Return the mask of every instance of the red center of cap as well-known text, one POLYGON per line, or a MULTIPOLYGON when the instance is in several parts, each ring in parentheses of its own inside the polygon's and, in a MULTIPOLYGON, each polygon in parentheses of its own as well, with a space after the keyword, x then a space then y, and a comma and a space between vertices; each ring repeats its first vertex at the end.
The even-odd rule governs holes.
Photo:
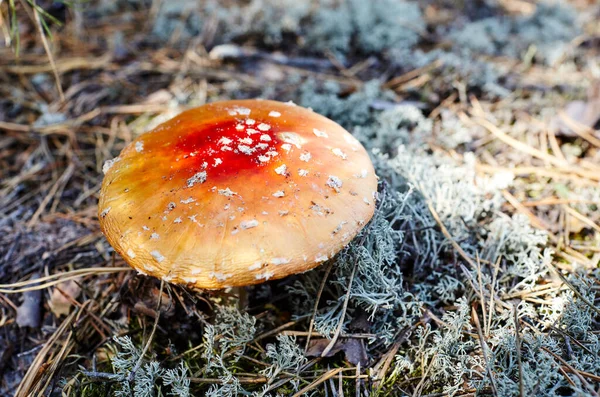
POLYGON ((208 180, 221 177, 228 178, 244 172, 259 171, 262 167, 275 161, 282 155, 282 147, 276 133, 276 126, 264 121, 256 120, 249 117, 223 121, 216 124, 201 126, 186 134, 179 137, 175 147, 178 159, 182 166, 181 170, 185 172, 189 170, 190 176, 200 172, 206 172, 208 180))

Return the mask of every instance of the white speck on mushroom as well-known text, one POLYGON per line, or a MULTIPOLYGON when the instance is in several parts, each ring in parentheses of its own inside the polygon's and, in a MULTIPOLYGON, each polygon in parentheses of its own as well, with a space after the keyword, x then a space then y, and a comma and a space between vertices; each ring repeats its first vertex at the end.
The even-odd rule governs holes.
POLYGON ((261 268, 262 268, 263 263, 260 261, 258 261, 248 267, 248 270, 253 271, 253 270, 257 270, 261 268))
POLYGON ((363 179, 367 177, 368 173, 369 172, 365 169, 362 169, 360 174, 354 174, 354 177, 357 178, 361 178, 363 179))
POLYGON ((150 237, 150 239, 154 240, 158 240, 160 237, 158 233, 152 233, 150 237))
POLYGON ((267 134, 263 134, 260 136, 260 140, 262 141, 266 141, 265 142, 271 141, 271 137, 267 134))
POLYGON ((286 143, 281 145, 281 148, 287 152, 289 152, 291 150, 292 146, 291 144, 286 143))
POLYGON ((246 125, 253 125, 255 124, 255 120, 254 119, 250 119, 250 118, 245 121, 246 125))
POLYGON ((237 210, 239 212, 244 212, 245 210, 245 208, 243 207, 238 207, 237 210))
POLYGON ((317 214, 323 216, 324 214, 323 210, 321 206, 315 203, 309 207, 312 210, 317 214))
POLYGON ((270 159, 270 157, 268 156, 259 155, 258 158, 259 161, 262 162, 268 162, 270 159))
POLYGON ((332 234, 337 234, 340 230, 341 232, 341 230, 346 223, 347 225, 347 222, 346 221, 343 221, 333 230, 332 234))
POLYGON ((258 280, 265 279, 263 280, 267 280, 272 277, 273 277, 274 273, 275 272, 267 271, 266 272, 259 274, 256 275, 256 279, 258 280))
POLYGON ((300 155, 300 160, 303 161, 308 162, 311 158, 311 154, 309 152, 305 152, 300 155))
POLYGON ((274 170, 276 171, 275 172, 280 175, 285 175, 287 170, 287 166, 284 164, 274 170))
POLYGON ((248 135, 252 135, 258 133, 259 131, 255 129, 251 128, 248 128, 246 131, 248 135))
POLYGON ((180 224, 178 223, 182 223, 182 221, 181 217, 177 217, 174 221, 173 223, 180 224))
POLYGON ((230 204, 226 204, 224 207, 224 210, 228 210, 230 208, 230 204))
POLYGON ((256 220, 245 220, 247 221, 243 221, 240 223, 240 227, 245 230, 248 229, 258 226, 259 222, 256 220))
POLYGON ((141 141, 137 141, 135 144, 135 148, 136 152, 141 153, 144 149, 144 143, 141 141))
POLYGON ((236 107, 235 110, 239 115, 242 115, 247 116, 251 113, 251 109, 243 107, 236 107))
POLYGON ((167 211, 171 211, 176 208, 176 203, 174 202, 170 202, 167 207, 167 211))
POLYGON ((190 198, 184 200, 180 200, 180 203, 185 204, 189 204, 196 201, 195 200, 195 199, 191 198, 193 197, 188 197, 190 198))
POLYGON ((209 275, 210 278, 213 278, 218 280, 219 281, 224 281, 233 276, 232 274, 226 274, 219 272, 210 272, 209 275))
POLYGON ((222 146, 221 149, 221 151, 232 151, 233 149, 231 147, 227 146, 222 146))
POLYGON ((128 249, 127 251, 127 255, 132 259, 133 259, 137 256, 136 255, 133 251, 132 249, 128 249))
POLYGON ((215 161, 213 166, 215 167, 223 163, 222 159, 220 158, 216 158, 214 159, 215 161))
POLYGON ((144 264, 143 266, 145 270, 152 272, 153 272, 157 269, 153 266, 148 264, 144 264))
POLYGON ((226 189, 220 189, 218 190, 218 194, 228 197, 231 197, 237 194, 237 193, 232 191, 228 186, 226 189))
POLYGON ((364 196, 363 201, 368 205, 370 205, 369 199, 365 197, 364 196))
POLYGON ((105 174, 111 169, 114 164, 120 161, 121 159, 120 157, 116 157, 116 158, 109 160, 105 161, 102 168, 102 172, 105 174))
POLYGON ((235 220, 236 216, 235 218, 235 215, 231 215, 230 217, 229 215, 229 220, 231 221, 235 220))
POLYGON ((297 105, 292 101, 291 100, 285 103, 286 106, 294 107, 297 105))
POLYGON ((201 184, 205 182, 207 178, 207 173, 204 171, 202 171, 197 173, 187 180, 187 187, 192 187, 194 184, 199 183, 201 184))
POLYGON ((107 215, 110 211, 112 207, 110 206, 108 207, 101 212, 100 216, 103 218, 107 216, 107 215))
POLYGON ((320 255, 315 258, 315 262, 323 262, 327 260, 328 260, 328 256, 326 255, 320 255))
POLYGON ((276 111, 270 111, 268 115, 270 117, 280 117, 281 115, 281 113, 276 111))
POLYGON ((261 131, 266 131, 270 130, 271 126, 265 123, 261 123, 256 127, 261 131))
POLYGON ((266 216, 266 215, 270 214, 266 211, 262 211, 261 214, 266 216))
POLYGON ((167 219, 167 216, 163 216, 161 219, 164 221, 167 221, 168 217, 167 219))
POLYGON ((151 230, 150 229, 148 226, 144 225, 142 227, 143 230, 147 231, 151 230))
POLYGON ((336 148, 332 149, 333 154, 345 160, 347 159, 347 155, 340 149, 339 148, 336 148))
POLYGON ((274 265, 279 265, 286 264, 290 262, 290 259, 286 258, 278 257, 274 258, 272 258, 269 262, 274 265))
POLYGON ((280 137, 284 142, 292 144, 298 148, 301 148, 302 144, 305 140, 297 134, 293 132, 284 132, 279 134, 280 137))
POLYGON ((299 176, 302 176, 303 177, 308 175, 309 171, 304 169, 300 169, 298 172, 299 176))
POLYGON ((341 188, 343 184, 341 180, 341 179, 336 176, 332 175, 329 175, 329 177, 326 183, 326 185, 332 188, 337 192, 339 192, 340 187, 341 188))
POLYGON ((247 137, 239 139, 239 142, 249 145, 253 143, 253 141, 250 137, 247 137))
POLYGON ((281 191, 277 191, 274 193, 273 194, 274 197, 284 197, 285 195, 284 191, 279 190, 281 191))
POLYGON ((157 262, 162 262, 165 258, 158 250, 154 250, 150 252, 150 253, 157 262))
POLYGON ((289 211, 285 210, 282 210, 278 211, 278 212, 280 216, 284 216, 288 215, 289 211))
POLYGON ((218 140, 219 144, 224 145, 229 145, 232 141, 232 140, 226 137, 221 137, 219 141, 218 140))
POLYGON ((246 145, 238 145, 238 150, 243 153, 247 155, 250 155, 256 150, 246 145))
POLYGON ((266 149, 270 146, 266 143, 258 143, 255 147, 255 148, 262 149, 266 149))
POLYGON ((278 155, 278 152, 273 150, 271 150, 267 152, 264 154, 274 157, 278 155))
POLYGON ((322 131, 316 128, 313 128, 313 133, 318 137, 328 138, 328 134, 324 131, 322 131))
POLYGON ((243 124, 237 124, 235 128, 236 128, 237 131, 241 131, 245 128, 243 124))

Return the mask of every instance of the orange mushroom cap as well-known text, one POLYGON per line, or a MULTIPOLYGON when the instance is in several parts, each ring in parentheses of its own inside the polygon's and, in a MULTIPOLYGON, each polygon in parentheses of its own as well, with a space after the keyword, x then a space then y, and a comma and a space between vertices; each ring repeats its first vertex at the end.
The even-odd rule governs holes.
POLYGON ((377 180, 370 158, 361 144, 338 124, 307 109, 288 103, 264 100, 237 100, 212 103, 187 111, 140 136, 125 148, 118 157, 105 163, 99 206, 100 226, 111 245, 139 272, 174 282, 204 289, 249 285, 309 270, 332 257, 350 241, 371 218, 374 211, 377 180))

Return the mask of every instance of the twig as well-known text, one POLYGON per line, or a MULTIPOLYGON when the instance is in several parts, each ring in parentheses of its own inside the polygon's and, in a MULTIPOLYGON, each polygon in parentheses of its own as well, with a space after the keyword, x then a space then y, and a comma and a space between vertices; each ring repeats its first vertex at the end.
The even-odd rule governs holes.
POLYGON ((305 346, 305 353, 308 349, 309 345, 314 326, 314 320, 316 316, 318 310, 318 306, 319 302, 327 281, 328 277, 333 266, 333 261, 330 261, 328 265, 325 273, 322 280, 315 302, 312 315, 310 321, 309 327, 308 334, 305 346))
POLYGON ((334 346, 341 332, 343 325, 351 292, 351 289, 355 273, 358 266, 358 262, 356 262, 351 273, 344 302, 342 309, 342 313, 337 327, 335 332, 330 342, 327 346, 322 352, 321 357, 326 357, 331 350, 334 346))
POLYGON ((595 396, 598 396, 593 387, 589 384, 585 378, 580 372, 580 371, 571 366, 568 362, 558 355, 551 351, 542 345, 541 349, 553 356, 557 360, 572 373, 576 375, 590 392, 595 396))
POLYGON ((591 144, 600 148, 600 139, 596 138, 591 132, 593 130, 585 125, 578 122, 569 116, 563 111, 559 111, 559 116, 564 123, 576 134, 583 139, 587 140, 591 144))
POLYGON ((11 294, 43 289, 59 284, 65 281, 91 275, 107 274, 128 271, 132 271, 133 269, 129 267, 114 267, 112 268, 96 268, 80 269, 68 272, 59 273, 33 280, 11 284, 0 284, 0 293, 11 294), (14 289, 6 289, 9 288, 15 288, 21 286, 25 286, 24 288, 14 289), (53 280, 42 284, 37 284, 48 280, 53 280))
POLYGON ((160 316, 160 308, 162 301, 162 297, 164 285, 164 281, 162 278, 159 291, 159 296, 157 304, 156 315, 152 330, 150 334, 147 342, 143 349, 137 362, 129 374, 128 379, 130 383, 134 381, 135 374, 142 364, 145 355, 150 347, 152 341, 159 322, 160 316))
POLYGON ((553 270, 566 285, 572 290, 575 295, 585 303, 593 310, 598 314, 600 314, 600 309, 598 308, 591 302, 586 298, 567 280, 558 269, 556 269, 551 263, 547 263, 548 267, 553 270))
POLYGON ((474 122, 485 128, 503 142, 517 150, 548 162, 549 163, 561 167, 570 167, 569 163, 563 161, 556 157, 541 151, 526 144, 506 134, 488 120, 477 117, 474 122))
POLYGON ((339 373, 345 369, 343 368, 337 368, 328 371, 319 378, 308 385, 293 395, 292 397, 299 397, 303 395, 309 391, 313 389, 322 383, 335 376, 339 373))
POLYGON ((478 315, 474 307, 472 307, 472 314, 477 330, 484 360, 486 365, 486 370, 490 379, 491 386, 494 396, 498 396, 496 384, 487 354, 487 345, 485 342, 478 315))
POLYGON ((519 372, 519 392, 520 397, 525 397, 524 390, 523 373, 523 369, 521 355, 521 345, 520 336, 519 321, 517 307, 515 304, 513 312, 514 313, 515 335, 516 353, 519 372))
POLYGON ((477 267, 474 261, 470 257, 454 239, 449 232, 441 220, 438 213, 433 206, 430 200, 427 200, 427 204, 430 211, 434 219, 440 228, 442 233, 450 242, 454 248, 460 255, 470 266, 473 270, 477 267))
POLYGON ((60 77, 57 70, 56 65, 45 34, 43 28, 41 19, 39 15, 38 7, 35 0, 33 2, 33 12, 35 19, 37 28, 38 28, 41 37, 42 43, 47 55, 52 68, 52 71, 54 75, 57 89, 60 97, 61 102, 65 102, 65 96, 61 84, 60 77))

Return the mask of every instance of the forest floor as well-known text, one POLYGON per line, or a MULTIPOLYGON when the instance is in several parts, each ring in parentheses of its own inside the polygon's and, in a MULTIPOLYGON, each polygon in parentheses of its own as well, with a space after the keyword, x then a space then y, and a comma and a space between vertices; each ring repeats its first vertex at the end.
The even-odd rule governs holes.
POLYGON ((193 395, 438 396, 596 396, 600 395, 600 8, 596 1, 536 2, 526 0, 420 1, 288 1, 266 0, 197 2, 136 0, 73 2, 0 1, 0 156, 0 395, 137 396, 193 395), (212 101, 255 97, 294 102, 331 118, 353 133, 371 153, 380 179, 377 213, 358 239, 336 257, 312 272, 246 288, 247 303, 241 308, 234 291, 198 292, 136 274, 112 249, 98 228, 97 205, 103 166, 136 137, 186 109, 212 101))

